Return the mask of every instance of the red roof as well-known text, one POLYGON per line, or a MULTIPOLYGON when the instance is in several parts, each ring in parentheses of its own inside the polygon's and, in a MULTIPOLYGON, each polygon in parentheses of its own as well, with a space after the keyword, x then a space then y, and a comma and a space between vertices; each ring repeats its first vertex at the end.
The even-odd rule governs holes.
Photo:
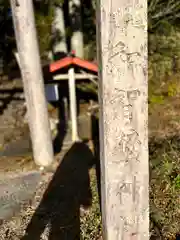
POLYGON ((75 65, 79 67, 84 68, 90 71, 96 72, 96 73, 98 72, 98 68, 97 64, 91 62, 75 57, 66 57, 50 64, 50 72, 52 73, 65 67, 67 67, 71 65, 75 65))

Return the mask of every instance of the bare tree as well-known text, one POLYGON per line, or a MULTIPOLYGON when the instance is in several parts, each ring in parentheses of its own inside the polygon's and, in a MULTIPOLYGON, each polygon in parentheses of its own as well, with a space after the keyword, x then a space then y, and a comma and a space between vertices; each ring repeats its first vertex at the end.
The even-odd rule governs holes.
POLYGON ((63 5, 62 3, 57 3, 53 5, 54 11, 54 20, 52 24, 53 44, 52 42, 53 52, 54 56, 55 55, 59 53, 67 53, 67 49, 66 34, 64 18, 63 5))
POLYGON ((72 34, 71 39, 71 49, 75 51, 77 56, 83 58, 84 56, 84 49, 83 40, 82 23, 81 5, 81 1, 79 0, 69 0, 69 15, 71 23, 72 34))
POLYGON ((178 19, 180 19, 180 2, 175 0, 148 0, 148 21, 149 28, 150 30, 158 26, 158 24, 162 21, 175 21, 178 19))

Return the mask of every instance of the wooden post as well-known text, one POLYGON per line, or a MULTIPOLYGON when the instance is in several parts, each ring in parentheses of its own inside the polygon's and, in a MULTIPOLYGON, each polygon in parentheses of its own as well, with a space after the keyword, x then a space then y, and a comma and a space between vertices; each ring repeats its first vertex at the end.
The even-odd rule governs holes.
POLYGON ((68 116, 68 102, 67 97, 64 97, 63 99, 65 111, 65 119, 66 123, 68 123, 68 119, 69 121, 68 116))
POLYGON ((101 169, 102 179, 101 183, 102 191, 102 203, 104 235, 104 240, 128 240, 132 239, 141 240, 145 240, 149 239, 149 218, 148 195, 148 182, 149 178, 148 165, 148 129, 147 125, 148 115, 147 92, 148 88, 147 75, 147 0, 99 0, 97 19, 98 47, 99 58, 100 76, 100 93, 99 97, 100 103, 100 135, 101 169))
POLYGON ((78 132, 77 115, 77 111, 76 96, 76 92, 75 79, 74 68, 70 68, 68 72, 69 76, 68 82, 69 84, 69 90, 70 106, 71 117, 72 131, 72 141, 74 142, 79 141, 78 132))
POLYGON ((44 167, 50 165, 53 160, 53 152, 51 135, 47 109, 47 105, 45 97, 44 85, 43 80, 40 59, 34 17, 32 0, 11 0, 11 7, 12 9, 14 26, 19 57, 19 61, 23 82, 26 101, 27 102, 28 118, 32 143, 34 158, 35 162, 39 165, 44 167))

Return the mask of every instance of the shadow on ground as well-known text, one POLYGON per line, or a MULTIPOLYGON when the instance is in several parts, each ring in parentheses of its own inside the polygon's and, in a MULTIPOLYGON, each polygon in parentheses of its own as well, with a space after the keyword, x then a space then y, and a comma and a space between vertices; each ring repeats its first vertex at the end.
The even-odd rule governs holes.
POLYGON ((89 170, 92 166, 94 157, 88 146, 84 143, 75 143, 70 149, 67 153, 62 160, 53 177, 42 199, 40 204, 36 210, 26 230, 26 235, 20 240, 39 240, 41 235, 44 231, 47 225, 50 226, 49 238, 47 239, 51 240, 62 239, 60 240, 80 239, 80 207, 82 206, 86 208, 90 207, 92 203, 92 196, 90 186, 89 170))
POLYGON ((99 200, 100 206, 100 210, 102 210, 101 207, 101 177, 100 160, 100 152, 99 135, 99 121, 95 114, 91 114, 91 121, 92 137, 94 152, 94 161, 96 172, 97 184, 99 200))

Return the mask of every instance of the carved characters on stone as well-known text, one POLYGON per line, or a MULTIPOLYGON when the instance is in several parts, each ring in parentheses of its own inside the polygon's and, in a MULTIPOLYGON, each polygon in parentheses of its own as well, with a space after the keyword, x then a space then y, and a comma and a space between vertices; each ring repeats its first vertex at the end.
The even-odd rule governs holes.
POLYGON ((140 95, 140 91, 138 89, 128 90, 127 91, 119 89, 118 90, 116 87, 114 96, 110 103, 113 107, 113 109, 122 108, 122 115, 117 114, 119 115, 114 114, 114 115, 116 119, 114 120, 118 123, 119 121, 123 122, 123 126, 122 129, 116 131, 116 135, 115 138, 116 138, 114 150, 114 155, 119 152, 121 152, 121 159, 115 161, 116 163, 124 161, 123 162, 127 163, 130 161, 138 161, 139 156, 141 148, 141 141, 140 141, 138 132, 134 128, 133 123, 136 117, 133 113, 133 105, 140 95))
POLYGON ((110 102, 111 105, 112 103, 112 107, 116 108, 117 107, 122 107, 123 113, 123 118, 124 126, 131 126, 133 118, 132 108, 135 100, 137 100, 138 96, 140 96, 140 91, 137 89, 131 90, 127 90, 127 91, 115 88, 114 93, 114 95, 110 102))
POLYGON ((131 130, 125 132, 125 131, 121 133, 121 136, 119 138, 119 143, 120 151, 124 154, 124 158, 125 162, 129 162, 130 160, 134 160, 138 161, 139 153, 140 155, 141 142, 140 142, 138 133, 133 129, 129 129, 131 130))
MULTIPOLYGON (((124 228, 125 232, 129 230, 127 229, 132 229, 133 226, 137 226, 139 217, 136 213, 138 206, 139 198, 140 184, 137 180, 136 176, 130 176, 124 175, 123 179, 120 181, 115 182, 111 183, 109 181, 108 189, 109 189, 108 193, 108 197, 111 198, 110 212, 109 219, 109 224, 114 227, 114 231, 118 226, 121 229, 124 228), (127 209, 124 209, 124 204, 126 204, 129 202, 130 205, 133 201, 133 207, 131 210, 130 208, 131 214, 127 213, 127 209), (113 203, 112 200, 111 196, 115 196, 113 198, 113 203), (116 214, 118 210, 119 214, 116 214), (119 223, 117 227, 116 223, 119 223)), ((132 234, 135 234, 135 228, 132 232, 132 234)))
POLYGON ((107 54, 106 70, 108 75, 110 75, 116 81, 120 80, 121 77, 126 75, 127 68, 131 70, 133 74, 132 75, 135 80, 136 78, 136 73, 142 71, 145 75, 147 71, 146 69, 146 65, 147 58, 144 53, 147 49, 146 42, 143 38, 139 38, 139 31, 145 31, 146 21, 147 21, 146 16, 143 15, 143 6, 141 5, 138 6, 135 13, 131 5, 131 4, 125 8, 120 8, 115 11, 113 9, 113 3, 111 3, 111 10, 109 14, 109 39, 107 39, 107 44, 103 50, 103 55, 107 54))

